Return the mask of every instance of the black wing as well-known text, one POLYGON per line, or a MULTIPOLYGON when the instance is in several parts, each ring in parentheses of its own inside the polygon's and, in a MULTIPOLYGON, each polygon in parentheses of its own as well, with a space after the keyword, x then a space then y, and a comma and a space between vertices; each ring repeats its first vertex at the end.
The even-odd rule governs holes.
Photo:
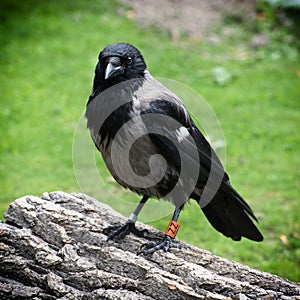
POLYGON ((150 102, 147 108, 143 110, 141 114, 155 114, 161 116, 161 122, 157 122, 156 124, 146 124, 147 127, 151 126, 153 132, 153 127, 157 126, 157 131, 162 133, 160 134, 149 134, 153 142, 168 162, 180 170, 182 158, 180 158, 179 152, 177 147, 179 144, 180 152, 188 154, 192 152, 190 148, 194 148, 198 155, 198 157, 190 156, 186 161, 192 164, 200 163, 200 170, 199 177, 197 181, 197 186, 205 185, 209 176, 210 172, 215 172, 215 175, 220 177, 226 181, 229 179, 227 174, 225 173, 221 163, 211 146, 194 123, 183 105, 177 101, 165 100, 157 100, 150 102), (189 135, 189 136, 181 134, 185 132, 184 128, 189 135), (176 121, 174 122, 169 122, 169 117, 176 121), (177 141, 177 146, 171 141, 177 141))

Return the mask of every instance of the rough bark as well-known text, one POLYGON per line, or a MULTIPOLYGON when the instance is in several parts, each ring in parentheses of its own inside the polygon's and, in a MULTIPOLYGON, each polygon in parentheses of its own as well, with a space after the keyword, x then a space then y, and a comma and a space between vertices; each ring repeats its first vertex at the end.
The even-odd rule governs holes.
POLYGON ((139 229, 145 228, 150 231, 146 239, 130 235, 120 242, 106 242, 106 236, 101 232, 105 227, 125 222, 124 218, 109 207, 83 194, 68 194, 61 192, 49 193, 45 193, 42 197, 26 196, 14 201, 5 215, 7 222, 0 222, 0 299, 164 299, 300 299, 300 285, 286 280, 213 255, 206 251, 181 242, 183 249, 172 249, 167 253, 159 251, 150 256, 137 256, 136 253, 142 244, 162 237, 162 233, 141 223, 136 224, 139 229))

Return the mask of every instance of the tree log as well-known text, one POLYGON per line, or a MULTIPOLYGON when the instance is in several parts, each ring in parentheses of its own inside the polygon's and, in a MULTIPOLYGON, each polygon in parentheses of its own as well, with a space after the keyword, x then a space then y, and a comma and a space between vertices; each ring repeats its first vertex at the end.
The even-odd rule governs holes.
POLYGON ((181 242, 182 249, 172 249, 168 252, 159 251, 150 256, 136 255, 142 244, 150 240, 155 241, 164 236, 161 232, 142 223, 137 223, 138 229, 149 229, 149 234, 143 239, 130 234, 121 241, 106 242, 107 236, 102 233, 103 229, 108 226, 124 223, 126 219, 107 206, 83 194, 69 194, 62 192, 43 193, 42 197, 27 196, 14 200, 5 215, 6 222, 0 222, 0 299, 150 299, 266 299, 300 299, 300 285, 270 274, 255 270, 243 265, 213 255, 209 252, 181 242))

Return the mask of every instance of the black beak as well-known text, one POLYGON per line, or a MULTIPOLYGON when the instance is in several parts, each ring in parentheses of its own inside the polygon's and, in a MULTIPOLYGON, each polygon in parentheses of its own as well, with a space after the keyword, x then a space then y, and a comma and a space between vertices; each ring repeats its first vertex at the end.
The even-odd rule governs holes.
POLYGON ((116 57, 111 57, 110 59, 109 57, 108 63, 105 70, 105 77, 104 75, 105 80, 112 77, 116 77, 116 76, 124 74, 124 68, 121 64, 120 58, 116 57))

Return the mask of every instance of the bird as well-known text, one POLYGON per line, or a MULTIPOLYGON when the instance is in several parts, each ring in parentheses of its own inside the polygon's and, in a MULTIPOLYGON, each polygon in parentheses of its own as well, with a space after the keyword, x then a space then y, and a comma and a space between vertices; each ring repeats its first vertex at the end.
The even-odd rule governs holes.
POLYGON ((162 239, 157 242, 150 242, 143 244, 138 254, 149 255, 159 250, 168 251, 172 248, 181 248, 180 244, 175 239, 180 226, 178 219, 183 208, 191 200, 195 200, 212 226, 219 232, 235 241, 240 241, 242 237, 258 242, 263 241, 263 236, 255 224, 257 220, 250 206, 232 186, 228 175, 225 171, 220 160, 212 147, 196 125, 180 98, 152 76, 140 51, 130 43, 115 43, 106 46, 99 54, 94 77, 91 94, 86 105, 85 115, 92 140, 101 154, 106 165, 115 180, 121 185, 142 197, 136 208, 129 217, 125 224, 110 226, 104 229, 103 233, 107 235, 107 240, 122 239, 130 233, 144 238, 148 231, 139 229, 135 226, 139 214, 149 198, 163 199, 172 203, 175 207, 173 215, 162 239))

